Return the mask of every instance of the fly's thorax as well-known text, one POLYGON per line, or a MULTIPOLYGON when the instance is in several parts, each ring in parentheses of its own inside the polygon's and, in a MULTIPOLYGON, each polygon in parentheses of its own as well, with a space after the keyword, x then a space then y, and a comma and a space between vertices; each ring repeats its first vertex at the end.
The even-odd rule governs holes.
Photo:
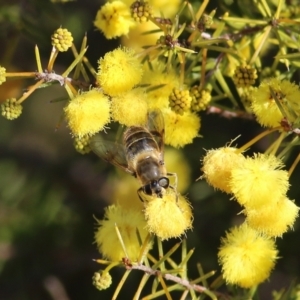
POLYGON ((138 126, 132 126, 127 129, 124 134, 123 142, 126 150, 127 161, 129 162, 135 159, 139 154, 144 152, 159 151, 159 148, 153 136, 148 130, 146 127, 138 126))
POLYGON ((158 180, 162 177, 166 177, 166 170, 165 166, 161 160, 160 162, 160 158, 159 153, 153 152, 149 152, 145 151, 145 152, 139 154, 135 159, 135 169, 137 176, 143 185, 149 183, 149 182, 154 180, 158 180))

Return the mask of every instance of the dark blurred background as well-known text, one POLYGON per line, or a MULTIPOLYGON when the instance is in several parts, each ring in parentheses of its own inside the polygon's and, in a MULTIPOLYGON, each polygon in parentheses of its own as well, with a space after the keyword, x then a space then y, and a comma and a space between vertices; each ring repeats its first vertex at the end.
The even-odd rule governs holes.
MULTIPOLYGON (((56 100, 68 98, 64 89, 57 85, 50 88, 38 90, 24 102, 22 115, 13 122, 0 117, 0 299, 11 300, 41 299, 50 300, 110 299, 115 287, 99 292, 92 284, 93 273, 101 268, 92 259, 101 257, 94 243, 95 217, 101 218, 115 185, 111 179, 116 170, 92 154, 82 156, 74 150, 72 138, 65 123, 61 121, 62 109, 66 102, 56 100)), ((45 0, 11 1, 2 0, 0 6, 0 65, 11 71, 36 71, 34 45, 38 45, 45 67, 51 50, 50 37, 54 30, 61 26, 72 32, 75 44, 79 49, 83 35, 87 33, 89 48, 86 55, 95 68, 98 59, 108 51, 120 45, 118 40, 107 41, 93 26, 93 21, 102 1, 90 0, 55 4, 45 0)), ((241 134, 237 144, 242 145, 260 132, 261 128, 253 120, 226 119, 219 116, 202 113, 201 138, 197 138, 193 144, 185 147, 182 151, 191 170, 191 182, 186 192, 194 208, 194 229, 187 234, 189 249, 195 247, 195 252, 190 262, 189 278, 197 278, 196 263, 200 262, 205 272, 213 270, 221 271, 217 259, 220 239, 230 227, 241 222, 243 217, 237 215, 241 209, 237 203, 229 200, 229 196, 215 191, 203 181, 195 181, 200 176, 201 158, 207 149, 220 147, 241 134)), ((292 231, 286 233, 283 239, 277 240, 280 257, 270 281, 260 287, 261 299, 271 299, 271 290, 286 287, 300 274, 300 253, 299 220, 292 231)), ((11 80, 0 86, 0 100, 20 96, 24 88, 34 81, 11 80)), ((119 299, 131 299, 141 276, 138 272, 131 275, 119 299)), ((299 166, 291 176, 291 187, 288 196, 300 203, 299 166)), ((59 74, 73 60, 71 52, 60 54, 54 69, 59 74)), ((257 144, 251 151, 263 151, 272 141, 271 137, 257 144)), ((113 269, 112 276, 116 285, 123 274, 124 269, 113 269)), ((288 159, 287 166, 291 164, 298 151, 294 150, 288 159)), ((179 240, 172 240, 165 243, 167 249, 179 240)), ((215 8, 221 1, 211 1, 210 8, 215 8)))

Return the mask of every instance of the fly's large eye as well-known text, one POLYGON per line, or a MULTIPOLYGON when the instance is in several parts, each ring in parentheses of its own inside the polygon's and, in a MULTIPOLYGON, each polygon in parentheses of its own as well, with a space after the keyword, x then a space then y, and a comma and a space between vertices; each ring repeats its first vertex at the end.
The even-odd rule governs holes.
POLYGON ((148 195, 152 195, 152 192, 150 184, 148 184, 144 186, 143 189, 144 193, 148 195))
POLYGON ((158 182, 161 187, 166 188, 169 186, 169 179, 167 177, 164 177, 160 178, 158 182))

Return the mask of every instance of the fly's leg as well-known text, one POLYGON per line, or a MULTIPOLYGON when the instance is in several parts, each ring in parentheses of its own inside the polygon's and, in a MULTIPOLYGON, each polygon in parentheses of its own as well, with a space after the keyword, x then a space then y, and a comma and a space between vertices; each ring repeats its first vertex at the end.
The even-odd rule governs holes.
POLYGON ((174 179, 174 185, 170 185, 169 187, 173 189, 175 191, 176 195, 176 202, 178 202, 178 197, 177 186, 178 180, 177 173, 172 173, 168 172, 167 175, 167 176, 175 178, 174 179))
POLYGON ((144 202, 143 197, 142 199, 143 187, 140 187, 137 191, 138 196, 141 201, 144 202))

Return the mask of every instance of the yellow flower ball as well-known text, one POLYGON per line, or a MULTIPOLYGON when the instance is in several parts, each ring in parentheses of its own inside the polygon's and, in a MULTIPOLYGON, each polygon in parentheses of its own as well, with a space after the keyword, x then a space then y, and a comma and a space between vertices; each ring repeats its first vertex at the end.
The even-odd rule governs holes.
POLYGON ((174 88, 179 88, 179 77, 173 69, 168 72, 163 69, 164 65, 158 63, 153 63, 153 69, 145 69, 145 71, 142 79, 141 84, 149 86, 148 88, 147 95, 148 106, 150 110, 167 108, 169 105, 169 96, 174 88))
POLYGON ((52 34, 51 39, 51 43, 53 47, 55 47, 58 51, 63 52, 67 51, 72 45, 73 39, 71 32, 70 32, 65 28, 59 28, 52 34))
POLYGON ((21 104, 15 99, 17 98, 8 98, 10 99, 6 99, 0 106, 1 110, 1 115, 7 119, 9 120, 13 120, 17 118, 21 115, 23 108, 21 104))
POLYGON ((177 199, 176 194, 174 190, 169 188, 163 197, 164 198, 152 197, 149 201, 145 202, 145 207, 144 211, 147 223, 147 230, 152 233, 158 236, 161 240, 165 240, 170 238, 179 237, 187 230, 192 228, 192 213, 190 205, 184 197, 179 194, 177 199))
POLYGON ((227 283, 231 284, 235 284, 243 288, 250 288, 266 280, 269 276, 271 271, 274 267, 278 252, 274 240, 259 233, 245 224, 239 227, 236 227, 226 234, 226 237, 222 239, 222 244, 218 253, 219 261, 222 267, 223 276, 227 283))
POLYGON ((208 150, 203 160, 203 165, 202 170, 204 174, 203 176, 206 180, 208 184, 227 193, 231 193, 231 188, 229 182, 231 176, 231 172, 234 167, 240 165, 243 160, 246 158, 241 154, 237 148, 231 147, 221 147, 223 148, 208 150))
POLYGON ((135 26, 135 23, 131 16, 130 8, 125 4, 121 1, 114 1, 112 2, 108 2, 100 8, 97 13, 96 18, 94 22, 95 27, 101 30, 107 39, 115 38, 123 35, 127 35, 130 29, 135 26))
POLYGON ((107 53, 104 57, 99 60, 99 70, 97 74, 97 80, 104 92, 112 96, 116 96, 120 94, 130 90, 139 83, 142 77, 143 70, 141 65, 133 50, 126 48, 119 48, 107 53))
POLYGON ((99 271, 100 272, 95 272, 93 278, 93 285, 99 290, 104 290, 110 287, 112 283, 112 278, 109 272, 99 271))
POLYGON ((273 96, 276 97, 289 121, 293 123, 296 119, 296 115, 300 113, 300 107, 299 103, 300 91, 298 86, 292 83, 287 80, 281 80, 278 78, 274 78, 272 79, 266 79, 261 83, 259 87, 253 90, 250 96, 251 96, 252 103, 251 107, 253 111, 256 116, 258 121, 262 126, 275 127, 279 126, 281 121, 284 116, 280 110, 273 96))
POLYGON ((285 197, 281 199, 274 205, 265 206, 259 209, 246 209, 244 212, 247 216, 246 220, 250 227, 256 230, 266 234, 272 237, 281 237, 283 233, 287 232, 290 227, 291 229, 298 215, 299 211, 299 207, 296 206, 294 202, 285 197))
POLYGON ((121 124, 128 126, 139 125, 145 125, 147 117, 148 107, 146 99, 146 95, 142 89, 134 89, 112 98, 112 102, 111 109, 113 119, 121 124))
POLYGON ((256 209, 265 205, 269 205, 276 204, 286 193, 289 187, 288 172, 284 170, 280 170, 283 166, 282 161, 271 155, 258 154, 252 158, 248 157, 238 165, 232 169, 230 181, 230 185, 232 192, 240 204, 245 206, 248 209, 256 209))
POLYGON ((71 100, 65 108, 65 113, 68 124, 74 136, 82 137, 88 135, 90 136, 105 128, 105 125, 109 123, 110 119, 110 102, 107 96, 100 92, 95 89, 93 89, 87 92, 79 94, 78 96, 71 100))
POLYGON ((104 220, 96 220, 99 226, 95 234, 95 240, 98 247, 99 251, 103 256, 112 261, 120 261, 126 256, 117 235, 115 227, 116 225, 119 230, 127 252, 128 258, 132 261, 137 261, 139 257, 141 249, 136 232, 137 228, 143 242, 144 241, 148 233, 146 229, 146 223, 143 215, 141 211, 134 209, 126 209, 118 205, 111 205, 106 210, 105 216, 104 220))
POLYGON ((198 136, 198 133, 200 129, 200 118, 195 113, 187 112, 182 115, 180 115, 174 112, 169 108, 162 110, 164 118, 165 126, 165 143, 176 148, 179 148, 191 143, 192 143, 193 139, 198 136))

